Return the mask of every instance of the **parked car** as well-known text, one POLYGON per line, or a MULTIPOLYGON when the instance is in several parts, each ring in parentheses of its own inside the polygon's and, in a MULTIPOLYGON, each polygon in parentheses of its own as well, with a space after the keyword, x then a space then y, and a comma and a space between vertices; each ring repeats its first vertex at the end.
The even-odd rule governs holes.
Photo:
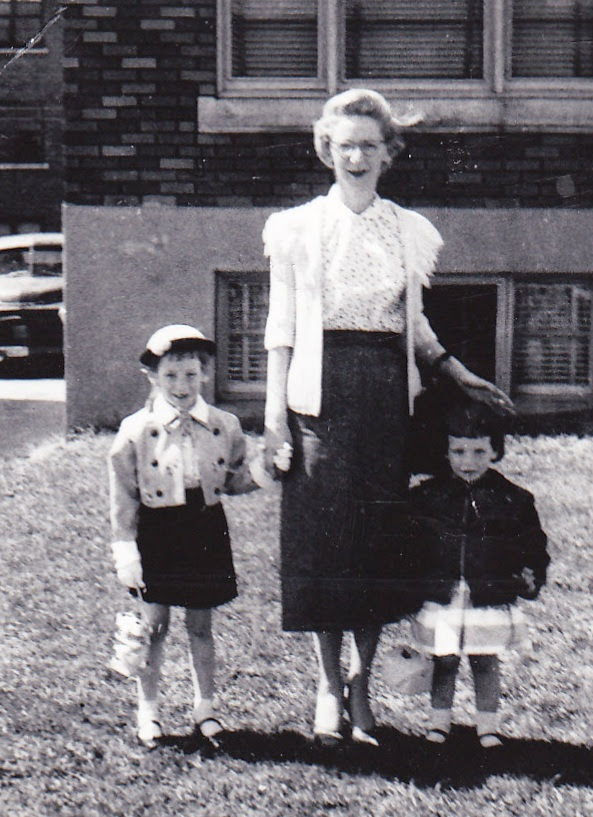
POLYGON ((63 347, 63 277, 62 264, 63 234, 50 232, 0 236, 0 377, 25 376, 62 377, 64 368, 63 347))

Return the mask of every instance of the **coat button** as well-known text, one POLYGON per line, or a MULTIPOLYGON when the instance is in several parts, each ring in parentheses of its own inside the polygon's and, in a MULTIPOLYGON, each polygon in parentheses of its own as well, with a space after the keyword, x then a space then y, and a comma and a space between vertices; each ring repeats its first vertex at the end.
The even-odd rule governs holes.
POLYGON ((163 494, 162 490, 158 489, 156 492, 156 494, 158 497, 162 497, 163 495, 163 494))
POLYGON ((212 433, 213 433, 214 436, 218 436, 220 433, 220 429, 218 428, 214 428, 212 433))
POLYGON ((222 465, 226 462, 225 461, 224 457, 220 457, 218 460, 218 464, 221 465, 222 465))

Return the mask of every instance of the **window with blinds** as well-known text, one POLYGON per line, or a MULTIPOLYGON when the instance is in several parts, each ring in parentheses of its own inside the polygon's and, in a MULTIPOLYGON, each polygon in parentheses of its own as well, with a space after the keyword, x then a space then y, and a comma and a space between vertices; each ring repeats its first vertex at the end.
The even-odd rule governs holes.
POLYGON ((269 292, 268 274, 255 272, 237 273, 220 273, 217 280, 217 314, 218 376, 217 387, 222 396, 263 397, 265 387, 267 355, 264 348, 264 334, 268 308, 269 292))
POLYGON ((197 100, 202 126, 212 132, 224 132, 230 110, 236 127, 249 131, 292 126, 307 128, 318 112, 313 101, 350 87, 372 85, 403 107, 418 105, 425 115, 425 123, 438 122, 440 127, 464 126, 485 129, 526 125, 590 133, 593 121, 593 0, 218 0, 218 95, 197 100), (475 98, 477 105, 465 104, 475 98))
POLYGON ((593 0, 513 0, 512 49, 512 77, 564 78, 593 77, 593 0))
POLYGON ((318 77, 318 0, 232 0, 231 25, 232 76, 237 78, 288 77, 318 77))
POLYGON ((373 0, 346 0, 346 22, 345 61, 347 78, 394 78, 479 79, 483 74, 483 0, 388 0, 378 3, 373 0))
POLYGON ((515 388, 553 385, 580 387, 585 388, 591 385, 591 354, 592 298, 591 289, 575 284, 517 284, 515 292, 515 326, 513 348, 513 384, 515 388))
POLYGON ((0 48, 17 48, 26 44, 41 29, 43 15, 42 0, 0 0, 0 48))

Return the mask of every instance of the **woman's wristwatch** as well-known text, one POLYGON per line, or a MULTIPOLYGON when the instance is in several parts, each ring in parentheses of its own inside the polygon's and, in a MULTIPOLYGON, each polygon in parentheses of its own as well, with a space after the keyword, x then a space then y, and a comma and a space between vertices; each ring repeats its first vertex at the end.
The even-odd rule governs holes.
POLYGON ((431 366, 431 370, 435 374, 439 372, 443 364, 453 356, 451 352, 447 351, 443 351, 433 362, 431 366))

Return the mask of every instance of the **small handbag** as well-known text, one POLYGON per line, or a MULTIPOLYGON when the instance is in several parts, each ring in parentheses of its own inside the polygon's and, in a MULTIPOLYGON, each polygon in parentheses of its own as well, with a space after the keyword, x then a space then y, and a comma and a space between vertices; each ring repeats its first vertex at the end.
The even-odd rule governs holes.
POLYGON ((150 644, 150 629, 148 623, 139 611, 134 610, 116 614, 116 627, 114 637, 114 653, 109 663, 109 668, 123 677, 128 678, 136 676, 147 666, 150 644))
POLYGON ((384 656, 382 674, 385 682, 396 689, 400 694, 415 695, 431 691, 434 665, 432 658, 421 653, 412 647, 405 645, 401 645, 384 656))

